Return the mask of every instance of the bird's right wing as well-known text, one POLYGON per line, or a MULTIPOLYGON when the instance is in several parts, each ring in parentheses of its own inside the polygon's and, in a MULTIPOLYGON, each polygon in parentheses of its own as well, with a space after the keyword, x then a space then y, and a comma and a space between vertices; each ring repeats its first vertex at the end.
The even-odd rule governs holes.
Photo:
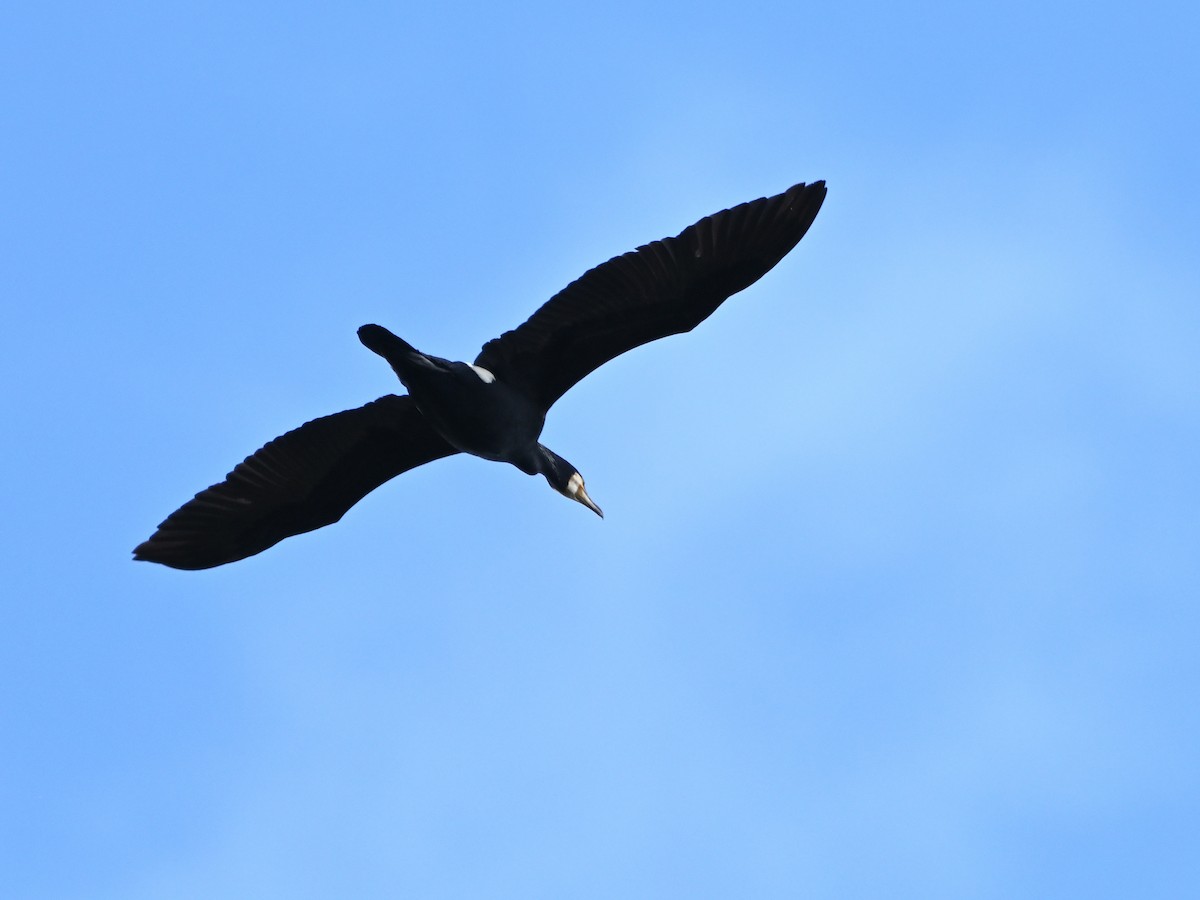
POLYGON ((545 411, 575 383, 606 362, 630 349, 665 336, 689 331, 715 311, 725 299, 749 286, 776 265, 802 238, 818 213, 827 192, 823 180, 810 184, 797 184, 782 194, 745 203, 701 219, 675 237, 655 241, 596 266, 549 300, 522 325, 485 344, 475 362, 525 394, 545 411))
POLYGON ((358 408, 315 419, 271 441, 237 466, 222 482, 209 487, 169 516, 149 539, 133 550, 135 559, 157 562, 178 569, 206 569, 255 555, 287 537, 332 524, 369 492, 404 471, 458 452, 433 430, 408 396, 388 395, 358 408))

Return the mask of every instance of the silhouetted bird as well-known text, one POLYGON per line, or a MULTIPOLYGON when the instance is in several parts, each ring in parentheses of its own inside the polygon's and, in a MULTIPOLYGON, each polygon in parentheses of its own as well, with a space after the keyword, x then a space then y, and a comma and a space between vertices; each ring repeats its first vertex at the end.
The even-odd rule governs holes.
POLYGON ((585 490, 583 478, 570 463, 538 442, 547 411, 567 390, 592 371, 625 351, 661 337, 691 330, 733 294, 751 285, 779 262, 807 232, 827 193, 822 181, 736 206, 700 220, 674 237, 651 243, 593 268, 548 301, 520 327, 486 343, 473 364, 449 361, 420 352, 381 326, 365 325, 357 332, 362 343, 389 363, 409 392, 406 396, 389 395, 359 407, 314 420, 268 443, 238 466, 221 482, 199 493, 164 521, 152 537, 133 550, 134 557, 181 569, 203 569, 250 557, 285 538, 334 523, 367 493, 407 470, 460 451, 511 464, 529 475, 542 474, 555 490, 603 515, 585 490))

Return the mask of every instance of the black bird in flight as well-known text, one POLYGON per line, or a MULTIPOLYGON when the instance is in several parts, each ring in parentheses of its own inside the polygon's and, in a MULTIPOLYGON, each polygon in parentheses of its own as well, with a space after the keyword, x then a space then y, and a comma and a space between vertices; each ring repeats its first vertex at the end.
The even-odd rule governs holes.
POLYGON ((151 537, 133 550, 134 558, 187 570, 211 568, 257 554, 283 539, 337 522, 361 498, 393 477, 418 466, 460 452, 511 464, 529 475, 542 474, 556 491, 603 515, 584 488, 583 478, 570 463, 538 442, 548 410, 570 388, 595 369, 624 352, 661 337, 692 330, 728 298, 765 275, 799 242, 817 215, 827 192, 823 180, 707 216, 674 237, 650 243, 595 267, 550 299, 520 327, 486 343, 472 365, 423 354, 379 325, 364 325, 357 333, 364 346, 386 359, 410 393, 404 396, 387 395, 361 407, 318 418, 270 442, 234 468, 224 481, 205 489, 169 516, 151 537))

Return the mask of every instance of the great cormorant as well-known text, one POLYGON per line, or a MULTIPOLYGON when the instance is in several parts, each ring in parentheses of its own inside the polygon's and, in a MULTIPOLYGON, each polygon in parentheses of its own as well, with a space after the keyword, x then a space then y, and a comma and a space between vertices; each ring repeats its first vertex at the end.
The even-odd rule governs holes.
POLYGON ((410 393, 386 396, 360 407, 314 420, 270 442, 233 469, 223 482, 209 487, 169 516, 149 539, 134 549, 134 558, 182 569, 207 569, 257 554, 283 539, 333 523, 370 491, 409 469, 460 452, 509 463, 529 475, 542 474, 555 490, 603 515, 586 491, 582 477, 570 463, 538 442, 547 411, 573 384, 621 353, 658 338, 692 330, 730 296, 746 288, 775 266, 803 238, 827 195, 823 180, 707 216, 674 237, 650 243, 593 268, 552 298, 518 328, 486 343, 472 365, 421 353, 380 325, 364 325, 357 333, 363 344, 388 362, 410 393))

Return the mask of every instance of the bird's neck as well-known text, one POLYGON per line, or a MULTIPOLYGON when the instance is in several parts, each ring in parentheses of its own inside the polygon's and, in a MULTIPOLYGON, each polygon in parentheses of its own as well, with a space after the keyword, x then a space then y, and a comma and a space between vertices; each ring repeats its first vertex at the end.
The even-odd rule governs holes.
POLYGON ((569 462, 542 444, 538 443, 536 448, 537 472, 543 475, 551 486, 560 492, 564 492, 571 477, 576 470, 569 462))

